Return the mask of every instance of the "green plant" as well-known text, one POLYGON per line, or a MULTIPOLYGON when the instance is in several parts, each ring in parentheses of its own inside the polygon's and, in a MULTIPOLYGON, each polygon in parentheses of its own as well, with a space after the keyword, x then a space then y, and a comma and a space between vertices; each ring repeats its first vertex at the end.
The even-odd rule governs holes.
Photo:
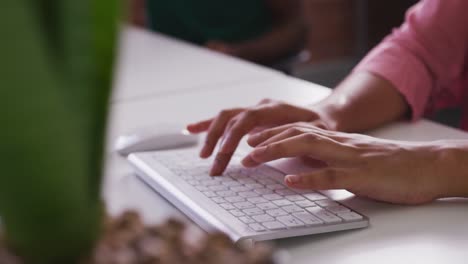
POLYGON ((111 0, 4 0, 0 9, 0 140, 0 216, 3 224, 2 231, 10 246, 30 263, 73 263, 91 248, 98 235, 103 209, 100 195, 103 143, 110 90, 116 31, 118 26, 119 2, 111 0))

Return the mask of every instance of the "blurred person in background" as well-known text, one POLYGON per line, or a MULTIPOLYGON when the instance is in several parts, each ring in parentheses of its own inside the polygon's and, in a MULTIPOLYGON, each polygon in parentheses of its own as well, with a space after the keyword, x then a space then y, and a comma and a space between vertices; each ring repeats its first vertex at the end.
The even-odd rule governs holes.
POLYGON ((188 125, 188 129, 193 133, 207 132, 206 141, 199 155, 204 159, 212 155, 217 144, 221 141, 210 175, 221 175, 243 136, 249 133, 248 143, 254 148, 242 161, 243 166, 252 167, 277 159, 293 157, 301 157, 315 165, 312 171, 285 176, 285 183, 292 188, 321 190, 330 189, 346 189, 357 195, 387 202, 406 204, 420 204, 444 197, 468 197, 468 140, 445 140, 414 142, 381 139, 359 134, 347 133, 365 131, 402 119, 417 120, 445 107, 459 105, 464 109, 461 129, 468 130, 468 15, 468 0, 425 0, 419 2, 407 12, 406 21, 367 55, 353 71, 327 98, 312 106, 302 107, 280 102, 264 100, 258 105, 246 108, 236 108, 223 110, 213 118, 188 125))
POLYGON ((132 13, 131 18, 134 24, 147 27, 153 30, 206 47, 219 52, 266 65, 282 67, 302 49, 304 44, 305 28, 301 13, 300 0, 241 0, 229 1, 207 0, 130 0, 132 13))

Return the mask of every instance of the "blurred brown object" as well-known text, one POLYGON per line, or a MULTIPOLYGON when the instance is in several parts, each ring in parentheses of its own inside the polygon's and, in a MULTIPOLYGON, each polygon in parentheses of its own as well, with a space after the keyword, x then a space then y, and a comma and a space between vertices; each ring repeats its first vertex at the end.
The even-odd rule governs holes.
POLYGON ((319 62, 332 59, 339 57, 348 56, 353 53, 354 49, 353 13, 353 1, 345 0, 303 0, 303 9, 305 22, 307 23, 309 30, 307 37, 306 49, 309 53, 309 62, 319 62))
POLYGON ((416 0, 379 1, 339 0, 303 0, 303 9, 305 20, 308 25, 309 31, 307 35, 307 40, 306 49, 309 54, 308 62, 320 62, 340 59, 344 57, 350 57, 363 54, 357 54, 358 50, 365 51, 369 50, 380 42, 382 38, 389 34, 394 27, 398 27, 404 21, 404 15, 407 9, 417 2, 416 0), (362 14, 365 17, 357 17, 362 14), (362 41, 356 38, 364 38, 362 41), (363 47, 357 47, 357 45, 363 45, 363 47))
POLYGON ((146 0, 129 0, 128 4, 129 10, 128 14, 130 23, 133 25, 141 27, 145 27, 147 25, 146 14, 146 0))
MULTIPOLYGON (((103 232, 91 255, 79 263, 84 264, 221 264, 274 264, 275 262, 272 248, 264 244, 260 244, 247 248, 242 248, 236 245, 224 233, 209 233, 197 240, 190 242, 185 231, 186 225, 176 219, 170 219, 160 225, 152 226, 146 226, 136 212, 128 211, 116 218, 106 218, 103 227, 103 232)), ((21 260, 13 254, 0 239, 0 264, 24 264, 21 260)))
POLYGON ((200 239, 192 243, 188 242, 185 224, 171 218, 161 225, 153 226, 145 226, 137 213, 129 211, 118 217, 106 221, 103 235, 90 259, 82 264, 216 264, 220 263, 229 264, 241 263, 250 264, 274 264, 272 248, 262 245, 258 245, 248 249, 237 247, 224 233, 208 233, 200 239))

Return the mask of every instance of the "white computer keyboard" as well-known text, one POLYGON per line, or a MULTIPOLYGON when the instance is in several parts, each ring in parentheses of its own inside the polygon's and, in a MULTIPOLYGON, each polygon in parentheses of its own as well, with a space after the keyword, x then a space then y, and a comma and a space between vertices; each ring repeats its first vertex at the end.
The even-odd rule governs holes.
POLYGON ((212 159, 203 160, 198 157, 198 151, 193 149, 176 150, 140 153, 131 155, 129 159, 142 178, 192 218, 196 222, 203 221, 202 226, 212 223, 214 227, 222 230, 228 233, 232 231, 231 237, 238 239, 248 237, 257 240, 262 240, 364 227, 368 225, 368 219, 362 215, 331 199, 318 192, 290 189, 283 182, 284 174, 268 166, 264 165, 251 169, 245 168, 239 165, 239 157, 235 156, 223 176, 214 177, 208 176, 212 163, 212 159), (187 213, 190 206, 181 195, 185 195, 195 204, 202 207, 187 213), (174 194, 168 191, 171 187, 173 191, 182 188, 181 194, 174 194), (213 202, 208 204, 207 199, 213 202), (205 213, 196 212, 205 210, 205 213), (223 228, 219 225, 228 225, 223 228), (238 228, 228 228, 233 226, 238 228))

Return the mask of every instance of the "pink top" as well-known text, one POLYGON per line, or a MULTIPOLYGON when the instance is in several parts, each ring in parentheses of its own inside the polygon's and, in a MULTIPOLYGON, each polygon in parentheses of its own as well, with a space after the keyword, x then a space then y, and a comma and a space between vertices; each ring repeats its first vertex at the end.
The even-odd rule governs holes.
POLYGON ((453 106, 461 106, 463 111, 461 128, 468 130, 468 0, 422 0, 407 12, 405 23, 386 38, 364 58, 354 71, 366 70, 384 78, 389 81, 403 94, 411 108, 413 121, 425 114, 429 114, 441 108, 453 106))

